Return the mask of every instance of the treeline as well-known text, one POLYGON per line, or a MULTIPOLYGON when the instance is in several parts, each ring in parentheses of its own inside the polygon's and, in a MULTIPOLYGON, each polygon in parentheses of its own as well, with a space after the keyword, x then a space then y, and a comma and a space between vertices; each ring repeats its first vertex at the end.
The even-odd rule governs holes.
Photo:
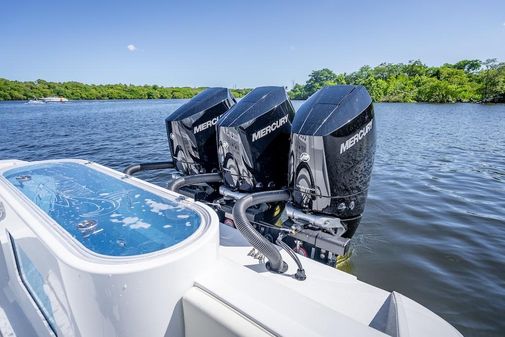
MULTIPOLYGON (((454 64, 445 64, 439 67, 429 67, 418 60, 403 64, 384 63, 375 67, 363 66, 357 72, 337 74, 328 69, 317 70, 312 72, 305 84, 296 84, 289 93, 291 99, 306 99, 323 86, 339 84, 360 84, 366 86, 375 102, 431 102, 436 103, 459 102, 505 102, 505 63, 498 63, 496 59, 489 59, 485 61, 475 60, 463 60, 454 64)), ((119 99, 169 99, 190 98, 206 88, 176 87, 164 87, 156 85, 146 85, 142 86, 121 84, 103 85, 85 84, 77 82, 49 82, 42 80, 27 82, 12 81, 0 78, 0 100, 26 100, 52 96, 61 96, 72 100, 119 99)), ((251 89, 231 89, 235 97, 241 97, 248 93, 251 89)))
POLYGON ((475 60, 463 60, 454 64, 445 64, 439 67, 430 67, 417 60, 405 64, 401 63, 397 64, 384 63, 375 67, 363 66, 357 72, 337 74, 328 69, 313 71, 304 85, 296 84, 290 92, 290 98, 295 99, 306 99, 323 86, 339 84, 359 84, 365 86, 375 102, 430 102, 437 103, 460 102, 487 102, 492 103, 505 102, 505 63, 498 63, 496 59, 489 59, 485 61, 475 60))
MULTIPOLYGON (((120 84, 111 84, 103 85, 85 84, 77 82, 49 82, 42 80, 24 82, 16 81, 12 81, 0 78, 0 100, 25 100, 34 99, 51 96, 60 96, 72 100, 88 100, 111 99, 177 99, 190 98, 206 88, 201 87, 197 88, 185 87, 164 87, 156 85, 143 85, 143 86, 120 84)), ((237 97, 241 97, 248 93, 251 89, 232 89, 233 94, 237 97)))

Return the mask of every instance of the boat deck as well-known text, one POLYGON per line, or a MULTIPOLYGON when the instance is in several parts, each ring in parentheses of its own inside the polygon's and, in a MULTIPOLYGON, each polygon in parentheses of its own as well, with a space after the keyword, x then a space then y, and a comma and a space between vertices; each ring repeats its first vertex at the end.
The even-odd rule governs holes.
MULTIPOLYGON (((307 278, 303 281, 295 280, 296 265, 285 251, 280 251, 289 268, 285 274, 270 273, 257 254, 252 254, 252 248, 238 230, 217 222, 217 216, 212 226, 215 235, 211 250, 193 249, 199 254, 197 259, 182 263, 183 270, 192 270, 192 276, 177 296, 179 315, 169 310, 165 313, 166 302, 162 302, 161 317, 179 320, 185 326, 184 334, 189 337, 205 335, 212 336, 252 335, 259 336, 329 336, 343 334, 351 336, 461 336, 452 326, 426 308, 396 292, 391 293, 360 281, 354 276, 300 256, 307 278), (215 258, 205 263, 205 254, 217 252, 215 258), (219 245, 217 234, 219 229, 219 245)), ((54 336, 43 314, 30 302, 30 313, 23 312, 15 299, 12 289, 19 288, 21 283, 16 267, 15 253, 7 232, 2 230, 5 213, 0 200, 0 304, 0 336, 54 336)), ((171 268, 169 273, 158 279, 161 291, 169 290, 180 275, 171 268)), ((137 297, 147 299, 145 292, 146 273, 142 273, 141 287, 131 294, 137 297)), ((82 335, 76 326, 64 325, 65 336, 82 335)), ((95 325, 106 324, 110 318, 98 312, 95 325)), ((103 276, 110 275, 111 265, 95 272, 103 276)), ((20 161, 0 162, 0 169, 16 165, 20 161)), ((115 285, 107 280, 101 284, 104 291, 115 285)), ((73 317, 75 307, 68 307, 67 317, 73 317)), ((20 294, 18 298, 30 301, 31 297, 20 294)), ((13 213, 23 212, 23 205, 19 204, 22 210, 15 209, 13 213)), ((12 215, 10 222, 15 223, 19 222, 12 215)), ((119 298, 111 298, 112 307, 119 298)), ((76 277, 85 277, 85 271, 76 277)), ((135 289, 133 284, 127 289, 135 289)), ((142 327, 142 323, 134 326, 142 327)))

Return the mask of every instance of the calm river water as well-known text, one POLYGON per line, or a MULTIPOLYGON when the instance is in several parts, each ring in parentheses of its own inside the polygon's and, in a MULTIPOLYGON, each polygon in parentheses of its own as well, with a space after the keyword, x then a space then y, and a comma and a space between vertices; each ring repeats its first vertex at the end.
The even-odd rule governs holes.
MULTIPOLYGON (((354 238, 350 263, 345 269, 364 281, 388 290, 395 290, 419 302, 449 321, 467 336, 505 336, 505 105, 486 105, 376 104, 378 148, 365 216, 354 238)), ((17 102, 0 103, 0 159, 14 158, 32 161, 57 158, 84 158, 120 170, 135 162, 165 160, 169 157, 164 118, 182 104, 184 100, 70 102, 63 104, 30 105, 17 102)), ((139 176, 163 186, 168 178, 167 172, 160 175, 146 174, 139 176)))

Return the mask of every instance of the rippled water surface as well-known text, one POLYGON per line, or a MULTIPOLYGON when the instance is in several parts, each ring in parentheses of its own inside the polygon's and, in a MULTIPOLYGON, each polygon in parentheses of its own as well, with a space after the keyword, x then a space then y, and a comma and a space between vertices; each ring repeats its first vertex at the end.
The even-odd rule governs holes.
MULTIPOLYGON (((505 105, 480 105, 376 104, 378 148, 368 203, 364 218, 354 238, 352 255, 347 270, 362 280, 385 289, 399 291, 439 314, 468 336, 505 336, 505 105)), ((32 161, 57 158, 85 158, 122 171, 131 162, 166 160, 169 155, 163 119, 185 101, 180 100, 126 101, 71 102, 63 104, 30 105, 22 103, 0 103, 0 159, 14 158, 32 161)), ((140 176, 163 186, 170 175, 166 172, 158 175, 146 174, 140 176)))

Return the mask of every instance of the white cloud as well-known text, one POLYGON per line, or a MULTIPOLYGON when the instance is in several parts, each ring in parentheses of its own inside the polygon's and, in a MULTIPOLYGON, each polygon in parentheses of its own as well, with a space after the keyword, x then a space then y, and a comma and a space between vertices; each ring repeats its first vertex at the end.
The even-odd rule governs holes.
POLYGON ((137 50, 137 47, 135 45, 131 44, 130 43, 127 47, 127 49, 131 52, 133 52, 137 50))

